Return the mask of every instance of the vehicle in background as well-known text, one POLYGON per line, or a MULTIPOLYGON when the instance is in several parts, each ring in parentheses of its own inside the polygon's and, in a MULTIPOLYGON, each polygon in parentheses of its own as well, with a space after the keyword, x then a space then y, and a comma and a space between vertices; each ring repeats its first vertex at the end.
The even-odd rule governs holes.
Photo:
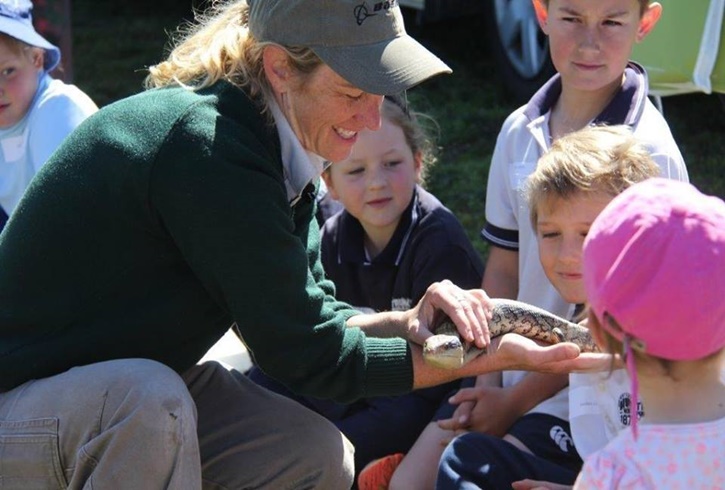
POLYGON ((548 38, 542 33, 538 25, 531 0, 397 0, 400 5, 416 11, 415 19, 418 24, 426 24, 464 15, 482 15, 484 19, 486 39, 497 67, 497 73, 508 94, 517 102, 524 102, 555 72, 549 56, 548 38))
POLYGON ((633 58, 644 66, 649 76, 650 94, 658 96, 665 96, 696 92, 725 94, 725 33, 723 29, 723 18, 725 11, 725 0, 658 0, 663 6, 663 14, 655 28, 642 43, 636 45, 633 52, 633 58))

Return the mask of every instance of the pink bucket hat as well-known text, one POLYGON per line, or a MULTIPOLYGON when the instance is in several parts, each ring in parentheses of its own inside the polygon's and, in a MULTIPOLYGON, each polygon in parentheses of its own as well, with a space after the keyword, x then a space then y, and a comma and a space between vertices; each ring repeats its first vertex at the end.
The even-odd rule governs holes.
POLYGON ((592 224, 584 244, 583 259, 584 282, 590 307, 602 326, 625 345, 625 356, 633 383, 633 406, 636 406, 637 385, 631 348, 656 357, 675 361, 700 359, 721 350, 725 345, 725 203, 721 199, 703 194, 690 184, 662 178, 653 178, 634 185, 613 199, 592 224), (622 330, 615 329, 605 318, 605 314, 616 320, 622 330))

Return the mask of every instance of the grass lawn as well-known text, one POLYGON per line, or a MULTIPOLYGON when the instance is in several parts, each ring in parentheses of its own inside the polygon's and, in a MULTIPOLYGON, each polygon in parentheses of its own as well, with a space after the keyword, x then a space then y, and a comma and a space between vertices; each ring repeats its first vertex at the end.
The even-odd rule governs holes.
MULTIPOLYGON (((505 117, 517 106, 506 98, 495 74, 496 70, 485 43, 484 24, 482 17, 471 16, 465 19, 418 27, 409 24, 409 31, 453 68, 454 74, 429 81, 410 91, 409 97, 415 108, 433 116, 439 124, 439 160, 428 178, 428 188, 458 216, 478 250, 485 255, 486 250, 477 233, 484 224, 484 203, 488 167, 498 131, 505 117)), ((102 106, 140 90, 146 67, 163 59, 169 36, 179 23, 191 16, 191 0, 159 0, 155 2, 96 0, 73 0, 72 9, 75 83, 102 106)), ((725 109, 716 96, 696 94, 664 98, 664 112, 687 163, 692 182, 706 192, 725 198, 725 109)))

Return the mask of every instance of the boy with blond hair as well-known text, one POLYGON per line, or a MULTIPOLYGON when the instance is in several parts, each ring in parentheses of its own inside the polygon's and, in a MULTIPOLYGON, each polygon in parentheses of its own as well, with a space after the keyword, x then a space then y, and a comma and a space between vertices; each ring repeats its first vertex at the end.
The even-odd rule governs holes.
MULTIPOLYGON (((613 198, 632 185, 659 175, 660 170, 645 145, 634 137, 629 127, 618 125, 588 127, 560 138, 540 160, 536 169, 527 180, 525 188, 530 210, 529 216, 536 238, 541 267, 549 283, 565 301, 576 306, 574 320, 580 320, 586 298, 582 272, 582 250, 589 228, 599 214, 613 198)), ((443 453, 436 489, 456 488, 463 481, 475 484, 482 488, 511 488, 512 483, 525 478, 565 484, 573 484, 582 463, 575 445, 579 431, 565 419, 542 413, 528 413, 517 420, 503 438, 477 432, 465 434, 453 440, 443 453)), ((455 402, 476 401, 487 393, 477 388, 462 389, 455 397, 455 402)), ((606 388, 619 391, 621 386, 614 384, 606 388)), ((630 396, 627 389, 620 395, 630 396)))

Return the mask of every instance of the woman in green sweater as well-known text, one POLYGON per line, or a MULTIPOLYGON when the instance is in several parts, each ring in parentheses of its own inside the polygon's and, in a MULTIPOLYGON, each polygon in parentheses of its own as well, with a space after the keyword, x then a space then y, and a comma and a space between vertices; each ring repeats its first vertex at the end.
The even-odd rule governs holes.
POLYGON ((198 22, 164 62, 150 69, 147 91, 105 107, 75 130, 36 177, 0 237, 0 460, 3 482, 19 488, 348 488, 352 482, 352 450, 348 441, 327 421, 291 401, 274 395, 215 363, 196 362, 234 323, 260 368, 298 393, 348 402, 357 398, 396 394, 496 369, 567 370, 582 363, 575 346, 563 344, 545 349, 515 336, 501 341, 497 352, 456 371, 438 370, 423 363, 420 346, 438 309, 450 314, 465 337, 481 346, 488 344, 488 299, 482 290, 465 291, 446 281, 432 285, 418 305, 409 311, 362 315, 334 298, 334 289, 320 266, 318 229, 314 219, 315 186, 325 165, 346 158, 360 130, 379 128, 382 95, 400 92, 449 68, 406 34, 396 1, 326 0, 252 0, 221 4, 198 22))

